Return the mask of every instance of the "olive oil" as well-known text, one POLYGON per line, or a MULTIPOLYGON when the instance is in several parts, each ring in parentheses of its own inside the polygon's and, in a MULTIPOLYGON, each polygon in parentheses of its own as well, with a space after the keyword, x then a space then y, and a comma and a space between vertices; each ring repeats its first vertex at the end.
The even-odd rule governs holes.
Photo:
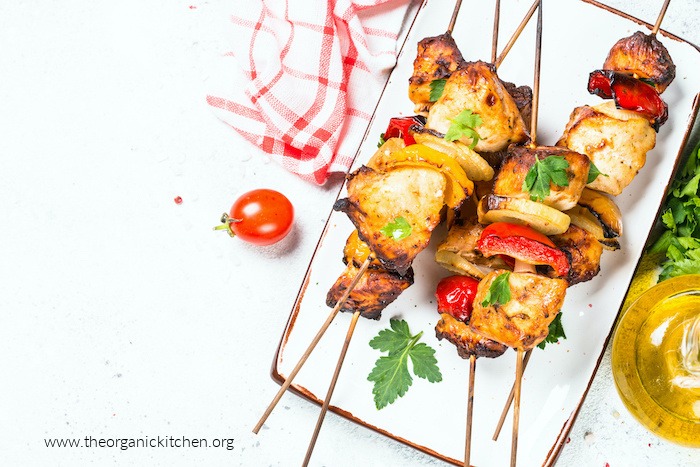
POLYGON ((617 387, 623 401, 632 414, 653 432, 667 439, 684 445, 700 447, 700 275, 689 275, 671 279, 655 286, 643 294, 622 316, 615 332, 612 354, 613 371, 617 387))

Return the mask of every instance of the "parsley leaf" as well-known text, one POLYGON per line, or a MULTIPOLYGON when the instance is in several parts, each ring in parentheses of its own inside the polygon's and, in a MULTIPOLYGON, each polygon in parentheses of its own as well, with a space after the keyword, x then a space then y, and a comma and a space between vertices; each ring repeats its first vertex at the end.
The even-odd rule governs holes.
POLYGON ((404 217, 397 217, 379 230, 384 235, 393 239, 397 241, 404 239, 410 235, 412 231, 412 227, 404 217))
POLYGON ((446 79, 439 79, 432 81, 429 85, 430 89, 429 100, 431 102, 435 102, 440 98, 443 93, 446 81, 446 79))
POLYGON ((537 345, 537 348, 544 349, 547 343, 554 343, 558 342, 560 338, 566 339, 566 337, 561 319, 562 314, 561 312, 556 315, 554 319, 549 325, 549 330, 548 334, 544 340, 537 345))
POLYGON ((380 136, 377 146, 378 148, 382 146, 386 141, 385 138, 385 134, 383 133, 381 133, 380 136))
POLYGON ((690 153, 685 164, 676 176, 672 183, 664 203, 664 210, 660 220, 666 229, 649 250, 649 253, 666 255, 661 264, 659 282, 679 275, 700 273, 700 198, 698 194, 700 187, 700 143, 690 153))
POLYGON ((497 304, 503 305, 510 301, 511 297, 511 294, 509 282, 510 272, 506 272, 501 274, 493 280, 481 305, 485 307, 497 304))
POLYGON ((607 177, 609 175, 601 173, 599 169, 595 166, 595 164, 591 161, 590 163, 587 181, 586 183, 589 184, 596 180, 598 176, 602 175, 603 176, 607 177))
POLYGON ((453 119, 451 121, 452 123, 445 134, 444 139, 448 141, 453 141, 461 139, 463 137, 467 137, 472 139, 472 143, 468 146, 472 149, 478 144, 480 137, 476 130, 477 127, 483 124, 481 117, 467 108, 461 112, 453 119))
POLYGON ((405 346, 407 341, 413 337, 410 333, 408 325, 405 320, 399 320, 394 319, 390 320, 390 329, 385 329, 380 331, 378 335, 371 340, 369 344, 372 348, 385 352, 393 353, 402 350, 405 346))
POLYGON ((408 325, 404 320, 390 319, 390 329, 384 329, 368 343, 373 348, 389 354, 377 360, 367 379, 374 383, 373 391, 375 406, 379 410, 396 401, 397 397, 402 397, 407 392, 413 381, 407 362, 410 358, 415 376, 426 379, 431 382, 439 382, 443 379, 438 367, 434 349, 423 343, 417 343, 423 333, 422 331, 415 335, 411 335, 408 325))
POLYGON ((550 183, 560 186, 568 186, 569 182, 566 169, 570 166, 563 156, 549 156, 541 160, 535 155, 535 163, 528 172, 523 183, 523 190, 529 192, 531 201, 540 201, 546 198, 550 193, 550 183))

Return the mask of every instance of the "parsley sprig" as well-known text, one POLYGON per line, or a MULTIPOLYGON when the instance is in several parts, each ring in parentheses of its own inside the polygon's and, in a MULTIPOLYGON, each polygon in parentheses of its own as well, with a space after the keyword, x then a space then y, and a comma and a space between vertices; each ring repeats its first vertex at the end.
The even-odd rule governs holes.
POLYGON ((504 305, 511 300, 511 294, 509 280, 511 272, 504 272, 498 276, 493 280, 481 305, 485 307, 498 304, 504 305))
POLYGON ((662 270, 659 277, 659 281, 686 274, 700 274, 700 144, 698 144, 690 154, 686 163, 676 176, 664 202, 664 211, 661 218, 665 231, 650 249, 651 254, 664 254, 665 258, 661 264, 662 270))
POLYGON ((443 94, 446 81, 446 79, 436 79, 438 80, 431 81, 429 85, 430 89, 429 102, 436 102, 441 96, 443 94))
POLYGON ((549 330, 548 334, 544 340, 536 346, 543 350, 548 343, 557 343, 560 338, 566 339, 566 335, 563 326, 561 318, 563 314, 561 312, 556 315, 554 319, 549 325, 549 330))
POLYGON ((373 348, 389 354, 379 358, 367 379, 374 382, 373 391, 375 406, 379 410, 396 401, 398 397, 404 396, 412 384, 413 379, 408 367, 408 360, 411 360, 413 372, 415 376, 426 379, 432 383, 442 381, 442 376, 438 367, 434 349, 423 343, 418 342, 422 335, 422 331, 415 335, 411 334, 408 324, 404 320, 390 319, 390 329, 384 329, 370 341, 369 345, 373 348))
POLYGON ((379 230, 384 235, 397 241, 404 239, 410 235, 412 231, 412 228, 408 221, 402 216, 396 218, 392 221, 388 223, 379 230))
POLYGON ((472 142, 469 147, 473 150, 480 140, 480 137, 476 130, 477 127, 481 126, 483 122, 480 116, 469 109, 465 109, 458 114, 455 118, 451 120, 451 124, 444 136, 444 139, 448 141, 455 141, 464 137, 471 138, 472 142))
POLYGON ((570 165, 563 156, 548 156, 541 160, 535 155, 535 163, 528 172, 523 183, 523 190, 529 192, 531 201, 540 201, 545 199, 550 193, 550 184, 553 183, 561 187, 568 186, 569 182, 566 170, 570 165))

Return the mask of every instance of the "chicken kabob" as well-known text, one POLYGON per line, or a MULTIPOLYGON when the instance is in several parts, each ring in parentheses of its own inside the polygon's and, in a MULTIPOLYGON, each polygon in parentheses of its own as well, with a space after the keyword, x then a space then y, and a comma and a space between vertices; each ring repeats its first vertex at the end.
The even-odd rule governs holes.
MULTIPOLYGON (((536 146, 536 130, 539 88, 542 22, 541 3, 538 12, 537 41, 531 124, 531 143, 526 146, 511 145, 500 167, 492 190, 481 199, 477 212, 479 224, 490 224, 481 231, 475 248, 484 256, 508 255, 513 268, 500 268, 487 273, 477 285, 468 322, 470 332, 483 339, 516 349, 516 385, 511 458, 511 466, 516 463, 520 399, 520 383, 522 379, 523 353, 537 345, 547 337, 550 325, 562 307, 568 282, 570 267, 568 259, 546 235, 562 234, 569 228, 570 218, 560 211, 575 205, 589 175, 589 162, 587 156, 562 148, 536 146), (558 185, 541 179, 542 189, 534 193, 529 172, 538 177, 537 162, 550 158, 566 166, 558 185), (547 265, 549 277, 538 273, 536 265, 547 265)), ((502 353, 505 349, 501 347, 496 354, 502 353)))
MULTIPOLYGON (((346 243, 344 259, 348 267, 328 292, 327 305, 337 306, 338 297, 346 292, 350 278, 356 277, 358 264, 372 257, 368 271, 378 275, 374 280, 360 280, 340 311, 353 311, 353 323, 361 316, 379 320, 381 310, 398 296, 413 280, 411 264, 416 255, 427 246, 432 232, 442 219, 442 204, 447 206, 446 217, 449 224, 473 189, 472 180, 489 180, 493 175, 493 170, 479 154, 463 143, 444 141, 444 135, 423 125, 423 120, 417 117, 393 119, 383 136, 386 140, 367 164, 348 176, 347 197, 336 202, 334 209, 346 213, 356 228, 346 243), (447 176, 448 186, 443 202, 429 204, 434 188, 423 189, 406 175, 402 177, 398 172, 409 168, 433 171, 437 168, 447 176), (379 274, 393 280, 378 281, 379 274)), ((427 111, 429 121, 433 111, 456 105, 448 99, 452 92, 459 95, 474 94, 485 114, 491 113, 497 122, 490 134, 486 148, 495 151, 503 150, 511 141, 527 141, 527 134, 514 99, 495 74, 494 68, 483 62, 465 62, 449 31, 445 34, 420 41, 409 88, 409 97, 423 111, 427 111), (443 94, 435 100, 433 86, 435 79, 445 79, 443 94), (478 84, 467 84, 476 79, 478 84)), ((344 347, 312 441, 311 449, 329 402, 346 347, 344 347)), ((351 323, 345 343, 347 345, 355 327, 351 323)), ((521 24, 514 37, 520 34, 526 24, 521 24)))
MULTIPOLYGON (((604 175, 596 178, 591 177, 576 206, 565 212, 570 216, 572 224, 583 230, 577 234, 591 233, 605 250, 615 250, 621 248, 618 239, 622 234, 622 216, 613 200, 604 194, 619 195, 644 165, 647 152, 655 146, 656 132, 667 118, 667 107, 659 96, 675 78, 675 66, 667 50, 655 37, 670 0, 665 0, 651 35, 639 32, 618 41, 609 52, 602 69, 590 73, 588 91, 615 100, 601 105, 577 107, 572 113, 563 135, 556 144, 587 155, 598 172, 604 175)), ((595 242, 589 240, 587 248, 582 248, 583 243, 570 234, 568 239, 555 238, 555 243, 569 252, 570 257, 584 259, 579 265, 595 265, 595 242)), ((514 396, 514 387, 509 395, 492 438, 497 439, 514 396)), ((526 365, 532 352, 527 352, 525 358, 526 365)), ((588 275, 594 270, 587 267, 588 275)))
POLYGON ((602 250, 596 239, 571 224, 571 217, 564 212, 576 206, 591 175, 591 165, 587 156, 564 148, 537 145, 537 130, 542 42, 542 3, 539 4, 537 26, 535 71, 531 125, 531 143, 526 146, 510 146, 506 157, 500 167, 491 192, 480 199, 477 211, 479 223, 488 225, 482 232, 477 243, 477 249, 483 256, 505 255, 515 262, 511 270, 496 270, 487 274, 478 286, 470 322, 471 331, 517 350, 510 464, 515 467, 517 460, 524 355, 549 337, 551 326, 560 315, 568 286, 579 281, 587 280, 599 271, 599 261, 602 250), (580 261, 584 259, 570 253, 590 246, 591 262, 580 261), (565 244, 557 244, 546 236, 563 239, 565 244))
MULTIPOLYGON (((413 125, 409 132, 415 140, 459 157, 479 153, 497 164, 508 144, 525 142, 528 138, 525 121, 529 116, 532 98, 530 87, 523 86, 518 88, 510 83, 503 83, 496 74, 497 67, 483 62, 464 63, 453 69, 426 67, 411 78, 411 85, 433 83, 430 79, 440 78, 444 80, 442 93, 437 100, 433 98, 416 101, 415 96, 420 95, 413 87, 411 97, 419 111, 427 111, 427 122, 422 128, 420 124, 413 125), (486 131, 479 125, 479 131, 466 135, 462 141, 447 141, 444 133, 437 130, 448 126, 446 133, 450 133, 450 121, 454 121, 466 108, 471 115, 478 115, 480 120, 488 120, 490 124, 486 131)), ((467 325, 469 313, 478 281, 467 276, 454 276, 443 279, 436 292, 441 319, 435 328, 439 339, 445 338, 457 346, 459 356, 470 359, 469 391, 467 401, 467 426, 465 436, 465 449, 464 466, 470 465, 475 365, 477 356, 496 357, 505 352, 506 346, 482 337, 470 331, 467 325)), ((437 38, 433 44, 423 44, 425 63, 453 63, 454 59, 446 61, 444 57, 462 57, 454 43, 437 38)), ((480 164, 464 164, 466 173, 474 180, 487 182, 493 178, 494 170, 484 159, 477 159, 480 164)), ((522 22, 499 60, 499 65, 536 9, 537 0, 522 22)), ((463 238, 461 228, 462 214, 449 223, 448 237, 457 237, 460 242, 463 238)), ((496 61, 497 41, 495 34, 492 44, 492 61, 496 61)), ((499 13, 497 4, 494 28, 496 32, 499 13)), ((481 279, 482 273, 471 274, 481 279)))

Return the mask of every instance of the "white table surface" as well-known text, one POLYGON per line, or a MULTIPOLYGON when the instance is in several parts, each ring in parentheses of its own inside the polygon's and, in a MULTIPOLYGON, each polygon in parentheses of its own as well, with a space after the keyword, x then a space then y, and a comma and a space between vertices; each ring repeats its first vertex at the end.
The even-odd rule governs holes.
MULTIPOLYGON (((292 395, 286 395, 257 437, 250 430, 278 388, 268 375, 272 359, 305 270, 338 190, 338 183, 319 188, 290 175, 216 119, 204 99, 217 55, 225 46, 227 14, 244 2, 37 1, 0 2, 0 433, 0 465, 300 465, 318 413, 318 407, 292 395), (277 188, 289 197, 297 210, 294 232, 277 246, 260 249, 211 230, 239 193, 258 187, 277 188), (232 439, 231 448, 46 448, 45 438, 97 438, 217 438, 232 439)), ((557 465, 567 466, 700 466, 700 450, 685 449, 661 440, 646 431, 626 412, 613 386, 608 351, 557 465)), ((311 465, 344 466, 408 466, 443 465, 439 461, 329 413, 315 449, 311 465)), ((700 1, 673 0, 663 28, 699 44, 700 1)), ((653 23, 661 1, 607 0, 609 4, 653 23)))

